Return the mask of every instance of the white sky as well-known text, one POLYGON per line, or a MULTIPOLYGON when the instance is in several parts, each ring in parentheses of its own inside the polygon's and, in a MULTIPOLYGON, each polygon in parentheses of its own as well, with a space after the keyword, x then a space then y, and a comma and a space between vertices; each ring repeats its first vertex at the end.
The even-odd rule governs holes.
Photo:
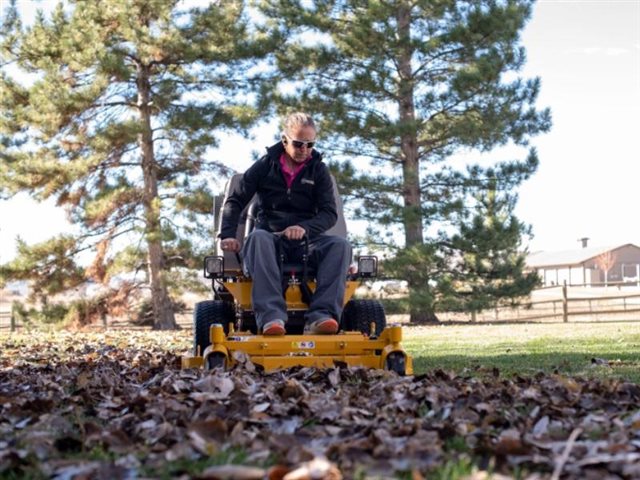
MULTIPOLYGON (((533 226, 534 237, 529 245, 530 251, 578 249, 578 237, 591 237, 590 245, 604 246, 628 243, 640 244, 640 78, 640 0, 538 0, 532 18, 523 33, 523 42, 529 58, 523 76, 541 76, 542 86, 538 107, 552 107, 553 127, 550 133, 533 139, 541 161, 539 171, 520 190, 520 199, 516 212, 520 219, 533 226)), ((42 241, 69 228, 63 211, 49 203, 37 204, 23 194, 9 201, 0 201, 0 262, 8 261, 15 253, 15 238, 19 235, 29 243, 42 241)), ((240 148, 247 160, 233 165, 241 171, 251 163, 250 152, 268 145, 276 132, 266 131, 263 126, 252 143, 235 137, 224 142, 220 154, 223 158, 232 148, 236 159, 240 148)), ((21 0, 24 14, 39 8, 47 8, 56 2, 21 0)))

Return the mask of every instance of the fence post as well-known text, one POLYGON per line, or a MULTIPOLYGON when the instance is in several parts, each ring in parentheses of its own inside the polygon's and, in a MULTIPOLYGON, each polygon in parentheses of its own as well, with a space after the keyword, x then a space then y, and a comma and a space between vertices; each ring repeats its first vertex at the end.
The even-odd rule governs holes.
POLYGON ((15 332, 16 328, 16 323, 15 314, 16 306, 15 302, 12 302, 12 306, 10 314, 10 330, 11 332, 15 332))
POLYGON ((562 298, 563 305, 563 322, 568 322, 568 307, 567 290, 567 286, 566 279, 563 284, 562 291, 563 300, 562 298))

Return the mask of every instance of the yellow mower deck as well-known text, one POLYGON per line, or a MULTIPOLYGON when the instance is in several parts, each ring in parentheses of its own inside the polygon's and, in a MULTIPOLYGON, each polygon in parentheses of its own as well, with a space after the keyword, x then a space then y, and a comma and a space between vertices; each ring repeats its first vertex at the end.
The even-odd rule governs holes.
POLYGON ((210 368, 217 366, 231 367, 236 361, 233 354, 238 351, 247 354, 253 363, 261 366, 267 371, 296 366, 303 366, 323 368, 339 365, 358 366, 380 369, 388 369, 409 375, 413 374, 412 358, 401 349, 402 329, 398 325, 385 328, 378 338, 372 339, 359 332, 344 332, 333 335, 296 335, 272 336, 255 335, 249 332, 231 332, 225 337, 222 325, 212 325, 210 329, 211 344, 199 355, 182 357, 182 368, 210 368))

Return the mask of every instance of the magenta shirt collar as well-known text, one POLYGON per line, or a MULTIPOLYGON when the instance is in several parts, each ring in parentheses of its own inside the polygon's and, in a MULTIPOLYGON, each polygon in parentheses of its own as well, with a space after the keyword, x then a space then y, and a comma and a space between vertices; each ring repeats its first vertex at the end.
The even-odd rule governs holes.
POLYGON ((312 156, 310 155, 303 163, 298 165, 292 170, 288 167, 286 160, 286 153, 282 153, 279 160, 284 179, 288 188, 290 188, 293 182, 297 175, 307 163, 311 160, 312 156))

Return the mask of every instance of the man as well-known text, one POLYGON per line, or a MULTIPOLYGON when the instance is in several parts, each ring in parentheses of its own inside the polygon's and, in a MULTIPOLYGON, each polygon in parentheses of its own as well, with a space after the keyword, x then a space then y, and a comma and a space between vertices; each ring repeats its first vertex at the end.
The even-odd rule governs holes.
POLYGON ((316 139, 316 128, 313 119, 305 113, 297 112, 285 118, 281 141, 267 149, 267 153, 245 172, 238 186, 228 197, 223 208, 221 232, 221 249, 237 253, 241 246, 235 237, 239 216, 252 197, 257 193, 258 207, 255 229, 245 240, 242 254, 244 271, 253 278, 252 299, 257 325, 264 335, 284 335, 287 317, 286 303, 283 297, 279 262, 277 252, 279 242, 293 254, 290 244, 307 237, 309 244, 309 264, 316 268, 316 289, 305 317, 305 333, 333 334, 338 331, 344 296, 347 272, 351 258, 351 246, 344 238, 324 234, 337 222, 337 212, 332 180, 320 153, 313 149, 316 139))

